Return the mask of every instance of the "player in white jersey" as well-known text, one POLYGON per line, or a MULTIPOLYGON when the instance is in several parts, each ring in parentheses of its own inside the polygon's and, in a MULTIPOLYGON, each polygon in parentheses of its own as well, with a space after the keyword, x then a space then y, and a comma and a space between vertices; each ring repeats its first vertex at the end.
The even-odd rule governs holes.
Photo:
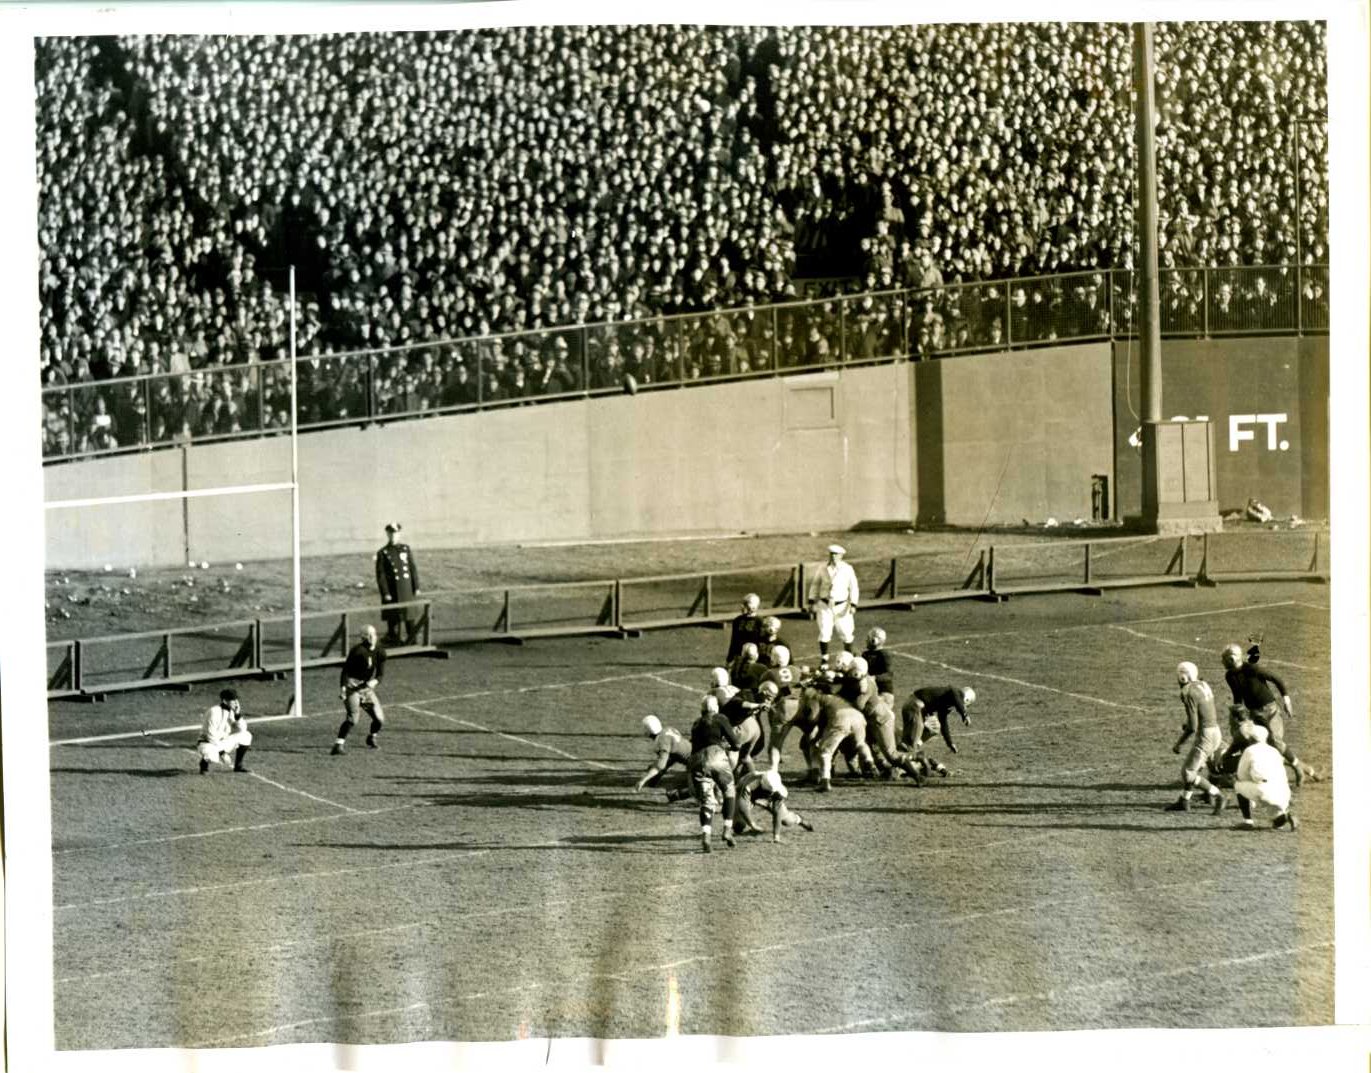
POLYGON ((1166 807, 1166 811, 1188 811, 1194 789, 1202 790, 1212 805, 1214 814, 1221 812, 1225 803, 1223 793, 1203 775, 1211 762, 1217 761, 1222 751, 1222 734, 1216 711, 1213 692, 1209 683, 1201 679, 1195 663, 1185 661, 1178 664, 1176 673, 1186 717, 1181 735, 1172 748, 1173 753, 1180 754, 1183 746, 1191 741, 1182 768, 1182 791, 1177 801, 1166 807))
MULTIPOLYGON (((691 753, 690 745, 676 729, 664 726, 656 715, 646 715, 642 721, 646 736, 653 741, 654 761, 633 788, 639 792, 647 786, 657 787, 668 769, 674 765, 687 766, 691 753)), ((688 776, 684 776, 677 785, 667 788, 666 795, 669 803, 692 796, 688 776)))
POLYGON ((736 810, 735 829, 742 834, 761 833, 762 829, 757 822, 757 806, 770 812, 772 816, 772 842, 782 842, 781 833, 783 827, 798 826, 807 831, 814 831, 813 824, 787 806, 788 789, 783 785, 779 772, 757 768, 750 765, 736 786, 736 810))
POLYGON ((1285 766, 1285 757, 1275 748, 1268 743, 1269 735, 1267 728, 1249 721, 1242 724, 1241 734, 1250 742, 1241 755, 1234 784, 1243 818, 1242 827, 1249 830, 1254 827, 1252 812, 1253 804, 1276 812, 1272 827, 1295 830, 1298 824, 1291 808, 1291 792, 1285 766))
POLYGON ((240 773, 251 773, 243 761, 252 743, 252 734, 247 728, 247 720, 240 715, 241 708, 237 692, 230 688, 221 691, 219 703, 206 711, 197 748, 200 759, 199 770, 202 775, 208 773, 210 764, 215 762, 226 764, 233 758, 233 770, 240 773))

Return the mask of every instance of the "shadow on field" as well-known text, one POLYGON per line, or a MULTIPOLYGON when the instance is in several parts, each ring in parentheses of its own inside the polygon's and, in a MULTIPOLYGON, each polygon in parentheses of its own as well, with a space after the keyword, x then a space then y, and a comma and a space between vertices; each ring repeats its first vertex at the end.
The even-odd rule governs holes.
POLYGON ((1120 792, 1153 792, 1176 791, 1177 781, 1163 783, 1130 784, 1126 783, 1100 783, 1094 784, 1072 783, 1018 782, 984 782, 966 783, 962 785, 979 789, 1033 789, 1120 792))
POLYGON ((64 767, 52 767, 49 772, 56 774, 117 775, 139 778, 169 778, 189 774, 196 774, 193 767, 162 769, 82 768, 64 767))
POLYGON ((604 732, 598 733, 549 730, 541 728, 520 729, 516 728, 507 728, 487 730, 466 726, 426 726, 422 727, 409 726, 400 728, 388 728, 387 733, 397 734, 446 735, 489 736, 512 735, 539 738, 577 738, 608 739, 621 738, 646 740, 641 732, 604 732))
POLYGON ((1012 823, 970 823, 969 827, 1001 829, 1055 830, 1067 829, 1132 832, 1172 836, 1179 832, 1209 832, 1229 829, 1232 825, 1223 820, 1209 817, 1212 822, 1179 824, 1169 821, 1159 821, 1158 825, 1110 823, 1086 823, 1048 822, 1032 824, 1012 823))
POLYGON ((661 799, 658 793, 646 793, 633 799, 626 796, 623 774, 611 772, 559 772, 546 774, 531 773, 469 777, 432 777, 401 775, 380 776, 379 781, 416 786, 414 793, 372 793, 370 797, 422 798, 432 805, 498 809, 505 808, 548 810, 570 808, 586 808, 632 812, 661 811, 661 799), (430 792, 420 788, 451 783, 456 788, 472 788, 472 792, 430 792), (613 795, 594 792, 605 789, 620 791, 613 795), (530 791, 517 790, 521 786, 535 788, 530 791), (491 788, 483 792, 479 787, 484 785, 491 788))
POLYGON ((360 850, 472 851, 572 850, 605 853, 631 853, 650 852, 657 856, 676 845, 680 853, 699 854, 699 843, 697 837, 686 835, 613 834, 609 835, 574 835, 554 840, 530 843, 486 841, 408 843, 376 843, 342 842, 311 843, 309 848, 360 850))
POLYGON ((428 776, 399 774, 378 776, 378 781, 404 784, 415 783, 426 785, 443 784, 454 784, 462 786, 535 787, 578 787, 626 790, 625 779, 627 773, 611 771, 554 771, 550 772, 516 772, 479 775, 428 776))

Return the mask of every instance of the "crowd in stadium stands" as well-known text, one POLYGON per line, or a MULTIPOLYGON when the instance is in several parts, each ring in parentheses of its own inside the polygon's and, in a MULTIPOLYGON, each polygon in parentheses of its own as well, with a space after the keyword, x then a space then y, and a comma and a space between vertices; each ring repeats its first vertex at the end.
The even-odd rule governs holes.
MULTIPOLYGON (((100 391, 51 396, 44 434, 51 455, 282 426, 290 404, 279 374, 262 368, 288 352, 287 264, 297 266, 299 353, 321 356, 301 378, 301 419, 322 421, 595 389, 633 377, 650 384, 892 353, 918 354, 1104 332, 1132 317, 1127 273, 1134 254, 1130 28, 1049 23, 870 27, 527 27, 452 33, 257 37, 43 38, 37 51, 41 362, 45 387, 154 373, 205 374, 100 391), (771 312, 747 307, 797 298, 805 276, 842 276, 845 291, 876 294, 771 312), (331 352, 456 340, 358 361, 327 360, 331 352)), ((1325 31, 1323 23, 1161 23, 1156 34, 1162 268, 1284 266, 1263 272, 1169 273, 1163 310, 1180 329, 1286 326, 1295 307, 1326 317, 1326 275, 1288 267, 1327 264, 1325 31)))

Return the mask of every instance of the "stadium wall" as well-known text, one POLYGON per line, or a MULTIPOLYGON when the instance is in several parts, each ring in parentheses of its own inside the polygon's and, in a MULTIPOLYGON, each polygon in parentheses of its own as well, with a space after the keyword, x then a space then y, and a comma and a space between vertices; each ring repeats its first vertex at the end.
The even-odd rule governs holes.
MULTIPOLYGON (((1259 499, 1277 515, 1328 518, 1328 337, 1284 337, 1164 340, 1162 354, 1164 419, 1208 417, 1213 429, 1220 511, 1241 510, 1249 497, 1259 499)), ((1115 467, 1119 480, 1119 506, 1124 516, 1140 513, 1140 459, 1138 448, 1129 442, 1139 426, 1140 373, 1138 348, 1124 340, 1114 345, 1116 427, 1115 432, 1115 467)))
POLYGON ((1093 476, 1111 476, 1113 465, 1112 387, 1108 344, 1086 344, 944 359, 915 365, 918 518, 921 524, 969 526, 1038 522, 1053 516, 1063 521, 1091 518, 1093 476))
MULTIPOLYGON (((692 533, 844 528, 862 521, 912 521, 911 365, 902 363, 799 376, 592 399, 310 433, 299 438, 303 554, 371 553, 383 541, 383 522, 398 519, 415 547, 645 537, 692 533)), ((290 493, 273 492, 54 512, 47 519, 48 568, 92 568, 182 564, 189 558, 214 562, 284 557, 290 553, 290 493)), ((207 444, 46 468, 48 500, 289 480, 289 439, 278 437, 207 444)))

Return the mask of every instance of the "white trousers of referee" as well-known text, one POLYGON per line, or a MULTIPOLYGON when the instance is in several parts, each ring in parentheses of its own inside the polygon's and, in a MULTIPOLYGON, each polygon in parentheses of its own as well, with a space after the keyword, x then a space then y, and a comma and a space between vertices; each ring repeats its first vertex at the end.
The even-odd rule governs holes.
POLYGON ((224 758, 222 762, 228 762, 236 751, 239 746, 250 746, 252 739, 252 734, 248 729, 235 732, 220 740, 211 742, 198 742, 198 751, 201 759, 211 762, 221 762, 221 754, 224 758))
POLYGON ((840 615, 836 614, 831 604, 821 601, 816 607, 816 619, 818 627, 818 638, 821 643, 829 643, 835 632, 845 645, 849 646, 853 644, 855 633, 855 612, 848 604, 846 612, 840 615))
POLYGON ((1291 802, 1291 791, 1288 783, 1284 781, 1276 782, 1266 781, 1260 782, 1236 781, 1233 786, 1236 793, 1248 799, 1255 806, 1263 805, 1274 810, 1277 814, 1287 812, 1291 802))

